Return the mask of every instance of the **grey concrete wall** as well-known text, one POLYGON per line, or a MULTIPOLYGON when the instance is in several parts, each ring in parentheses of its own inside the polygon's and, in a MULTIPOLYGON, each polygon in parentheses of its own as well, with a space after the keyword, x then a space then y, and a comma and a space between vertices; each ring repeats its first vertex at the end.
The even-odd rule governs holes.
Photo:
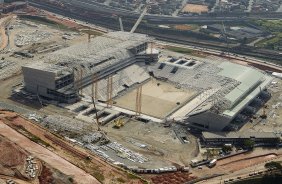
POLYGON ((191 116, 187 119, 187 122, 193 127, 195 127, 203 130, 214 131, 222 131, 222 129, 228 125, 231 121, 231 118, 230 118, 207 111, 207 112, 202 113, 191 116), (203 127, 197 126, 194 124, 198 124, 203 125, 203 127))
POLYGON ((50 72, 46 72, 41 70, 25 67, 22 67, 23 74, 24 78, 24 82, 26 85, 33 86, 43 86, 50 89, 55 89, 55 73, 50 72))

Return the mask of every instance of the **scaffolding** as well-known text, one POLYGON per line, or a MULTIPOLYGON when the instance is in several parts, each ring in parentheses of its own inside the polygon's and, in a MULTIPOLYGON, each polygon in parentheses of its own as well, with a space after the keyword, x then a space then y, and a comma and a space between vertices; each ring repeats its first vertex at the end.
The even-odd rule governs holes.
POLYGON ((136 116, 140 116, 141 115, 142 105, 142 85, 140 86, 138 86, 136 90, 136 106, 135 108, 136 116))
POLYGON ((113 77, 111 76, 109 76, 107 80, 107 107, 112 107, 113 103, 112 99, 113 91, 113 77))

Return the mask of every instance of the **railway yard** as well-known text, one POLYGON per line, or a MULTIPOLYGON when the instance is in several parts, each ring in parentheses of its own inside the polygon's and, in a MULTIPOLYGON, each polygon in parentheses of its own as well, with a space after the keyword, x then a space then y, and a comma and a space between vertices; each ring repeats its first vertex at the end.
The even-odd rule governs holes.
MULTIPOLYGON (((271 147, 256 147, 251 151, 241 151, 241 146, 232 146, 231 157, 222 154, 222 146, 215 147, 203 145, 201 131, 211 131, 218 132, 232 124, 232 131, 241 132, 273 133, 280 141, 282 133, 282 78, 272 76, 272 72, 282 72, 281 66, 244 57, 193 47, 183 46, 184 51, 175 48, 183 45, 157 41, 153 45, 149 39, 146 49, 151 53, 140 52, 142 57, 135 56, 130 52, 136 43, 150 38, 135 33, 131 38, 128 32, 108 32, 91 25, 33 8, 33 16, 8 15, 0 19, 1 44, 0 55, 0 183, 38 184, 60 183, 64 184, 79 183, 85 184, 106 183, 125 183, 136 184, 143 183, 166 184, 196 183, 215 183, 238 180, 251 177, 249 173, 265 172, 264 164, 271 161, 282 162, 282 152, 278 145, 271 147), (60 101, 40 93, 38 85, 36 94, 25 90, 27 78, 22 69, 23 65, 35 70, 46 70, 51 73, 63 67, 72 67, 72 70, 64 70, 59 76, 65 75, 65 71, 72 72, 78 97, 74 102, 60 101), (256 86, 258 94, 253 94, 252 98, 263 99, 261 93, 264 89, 271 96, 250 109, 256 112, 246 112, 251 103, 245 104, 246 108, 238 113, 242 119, 236 114, 229 103, 233 103, 233 107, 243 102, 236 100, 222 101, 227 95, 237 88, 237 94, 246 95, 239 92, 246 89, 247 93, 255 93, 256 86), (108 67, 116 60, 120 60, 112 70, 119 67, 120 62, 128 62, 110 75, 102 76, 101 72, 108 73, 101 69, 104 63, 108 67), (201 128, 208 127, 201 120, 208 117, 226 124, 223 128, 219 125, 198 131, 197 126, 201 128), (94 66, 86 66, 92 58, 102 61, 93 65, 101 70, 90 76, 91 82, 83 84, 94 66), (204 164, 194 167, 190 165, 193 160, 201 160, 207 163, 212 159, 218 159, 215 167, 211 168, 204 164), (157 61, 150 63, 154 55, 153 50, 158 50, 157 61), (228 120, 221 118, 222 114, 233 117, 228 120), (226 71, 229 67, 234 69, 235 73, 226 71), (219 104, 227 109, 214 108, 219 104), (149 61, 142 63, 148 54, 149 61), (135 58, 139 62, 133 62, 128 59, 135 58), (186 125, 192 122, 197 122, 192 126, 186 125), (101 55, 98 49, 104 49, 101 55), (57 67, 49 70, 52 65, 57 67), (206 115, 197 117, 201 113, 206 115), (250 80, 245 82, 242 78, 250 80)), ((62 94, 68 94, 72 91, 67 84, 62 94)), ((143 44, 135 47, 142 49, 143 44)))

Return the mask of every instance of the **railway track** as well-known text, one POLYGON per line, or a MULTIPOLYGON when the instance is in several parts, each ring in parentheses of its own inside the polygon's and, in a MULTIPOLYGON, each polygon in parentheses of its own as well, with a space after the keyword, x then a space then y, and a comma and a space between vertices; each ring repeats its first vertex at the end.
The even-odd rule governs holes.
MULTIPOLYGON (((236 49, 232 48, 228 49, 225 43, 219 44, 218 42, 212 43, 214 42, 195 41, 188 38, 184 39, 180 37, 173 35, 162 34, 158 34, 154 32, 150 32, 146 29, 142 29, 142 24, 137 31, 141 33, 147 34, 156 38, 157 40, 162 41, 173 43, 193 46, 198 47, 202 47, 208 49, 212 49, 219 50, 223 52, 231 52, 242 55, 247 56, 270 60, 274 62, 279 63, 282 59, 282 55, 280 54, 269 51, 257 51, 251 48, 247 49, 236 49)), ((92 15, 95 15, 95 18, 88 17, 88 15, 84 15, 76 12, 80 11, 68 10, 67 8, 63 9, 59 7, 44 3, 40 2, 30 2, 30 5, 35 6, 33 7, 39 8, 61 15, 95 24, 104 27, 114 30, 118 30, 118 21, 116 25, 112 23, 115 19, 109 15, 102 14, 98 13, 92 13, 92 15)), ((278 70, 272 70, 272 66, 268 66, 265 70, 276 71, 278 70)), ((257 62, 255 66, 259 66, 257 62)), ((261 69, 265 68, 264 65, 261 69)))

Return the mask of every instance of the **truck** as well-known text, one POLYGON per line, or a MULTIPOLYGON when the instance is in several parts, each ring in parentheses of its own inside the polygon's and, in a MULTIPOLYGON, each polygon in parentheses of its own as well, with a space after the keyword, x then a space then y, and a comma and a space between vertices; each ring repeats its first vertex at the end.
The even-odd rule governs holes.
POLYGON ((211 168, 215 166, 217 161, 218 160, 214 159, 210 161, 208 165, 209 168, 211 168))

